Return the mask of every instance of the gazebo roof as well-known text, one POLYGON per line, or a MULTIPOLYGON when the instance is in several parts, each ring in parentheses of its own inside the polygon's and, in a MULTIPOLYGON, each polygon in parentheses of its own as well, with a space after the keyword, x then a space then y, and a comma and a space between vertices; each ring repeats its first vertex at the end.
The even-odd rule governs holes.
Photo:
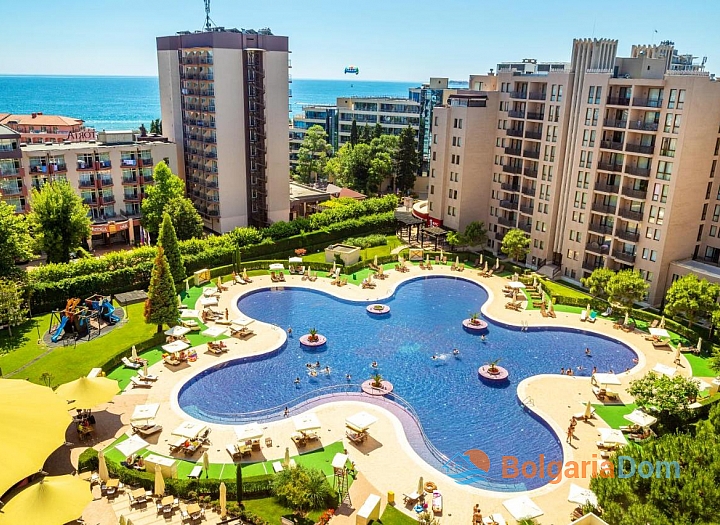
POLYGON ((422 219, 416 217, 410 212, 399 211, 395 211, 395 219, 400 222, 407 226, 408 225, 415 225, 425 223, 422 219))
POLYGON ((422 231, 427 234, 434 237, 439 237, 447 235, 447 231, 439 227, 434 226, 432 227, 426 228, 422 231))

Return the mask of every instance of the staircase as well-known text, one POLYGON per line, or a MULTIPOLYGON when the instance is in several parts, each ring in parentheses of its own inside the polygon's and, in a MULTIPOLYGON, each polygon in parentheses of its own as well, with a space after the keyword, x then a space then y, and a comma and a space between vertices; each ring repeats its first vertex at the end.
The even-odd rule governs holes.
POLYGON ((552 280, 554 280, 560 277, 561 271, 560 267, 553 264, 546 264, 537 270, 537 273, 546 277, 552 280))

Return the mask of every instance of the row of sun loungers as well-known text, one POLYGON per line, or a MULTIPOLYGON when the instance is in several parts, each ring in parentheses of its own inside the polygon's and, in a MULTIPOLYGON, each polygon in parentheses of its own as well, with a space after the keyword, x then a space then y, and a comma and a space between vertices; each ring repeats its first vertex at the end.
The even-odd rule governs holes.
POLYGON ((408 272, 411 270, 405 266, 404 265, 396 264, 395 266, 395 270, 402 273, 408 272))
POLYGON ((481 271, 479 273, 480 276, 485 277, 492 277, 494 273, 495 269, 491 269, 487 272, 481 271))
POLYGON ((312 275, 311 271, 307 271, 303 272, 301 280, 305 281, 306 280, 313 282, 317 280, 317 275, 312 275))
POLYGON ((523 310, 522 305, 522 303, 517 301, 512 301, 507 303, 506 302, 505 308, 517 311, 521 311, 523 310))
POLYGON ((421 261, 419 264, 420 269, 424 269, 431 270, 433 269, 431 264, 428 260, 427 264, 425 264, 421 261))
POLYGON ((330 282, 331 285, 336 285, 339 287, 344 286, 348 284, 348 279, 346 276, 345 278, 337 277, 330 282))
POLYGON ((283 272, 279 272, 271 271, 270 277, 272 282, 285 282, 285 277, 283 272))

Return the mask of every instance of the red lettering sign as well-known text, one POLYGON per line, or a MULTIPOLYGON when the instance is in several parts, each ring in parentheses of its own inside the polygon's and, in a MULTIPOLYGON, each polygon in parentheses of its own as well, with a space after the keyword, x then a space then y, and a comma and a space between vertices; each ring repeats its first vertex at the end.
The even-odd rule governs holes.
POLYGON ((79 131, 73 132, 68 132, 67 139, 65 140, 72 142, 82 142, 92 140, 96 140, 96 133, 95 129, 88 128, 79 131))

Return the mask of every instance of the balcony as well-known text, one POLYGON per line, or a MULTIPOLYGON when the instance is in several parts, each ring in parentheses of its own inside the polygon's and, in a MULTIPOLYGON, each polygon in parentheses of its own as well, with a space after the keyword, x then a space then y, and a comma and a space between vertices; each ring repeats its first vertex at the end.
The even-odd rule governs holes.
POLYGON ((96 184, 94 179, 80 179, 78 183, 79 188, 95 188, 96 184))
POLYGON ((646 154, 652 155, 654 151, 655 144, 650 145, 630 144, 626 144, 625 150, 628 152, 646 154))
POLYGON ((509 173, 520 174, 522 171, 522 167, 518 165, 512 165, 508 164, 506 165, 502 165, 502 168, 503 172, 509 173))
POLYGON ((542 140, 542 132, 540 131, 534 132, 536 131, 526 131, 525 134, 525 138, 530 139, 538 140, 542 140))
MULTIPOLYGON (((603 162, 598 162, 597 167, 598 169, 606 171, 617 172, 619 173, 622 172, 622 164, 618 164, 603 162)), ((626 171, 627 173, 627 169, 626 167, 626 171)))
POLYGON ((534 211, 534 207, 532 206, 520 206, 519 209, 521 213, 528 215, 532 215, 534 211))
POLYGON ((613 194, 617 194, 619 190, 619 185, 611 185, 599 182, 596 182, 594 189, 596 191, 613 194))
POLYGON ((643 211, 635 211, 628 208, 622 208, 619 210, 619 214, 622 218, 637 221, 643 221, 643 211))
POLYGON ((103 186, 113 186, 114 183, 112 178, 103 178, 98 180, 100 180, 100 185, 103 186))
POLYGON ((102 160, 98 161, 98 169, 111 169, 112 165, 110 160, 102 160))
POLYGON ((495 240, 500 241, 502 241, 505 235, 505 234, 500 232, 496 232, 494 236, 495 240))
POLYGON ((607 141, 601 141, 600 146, 601 148, 605 149, 609 149, 618 151, 622 151, 623 149, 623 143, 621 142, 607 141))
POLYGON ((624 168, 625 173, 636 176, 645 177, 649 177, 650 173, 650 168, 647 168, 629 165, 624 168))
POLYGON ((523 100, 527 98, 527 92, 525 91, 513 91, 515 92, 510 92, 510 98, 517 99, 523 99, 523 100))
POLYGON ((535 187, 527 186, 523 186, 521 190, 522 193, 529 196, 534 197, 535 197, 536 193, 536 189, 535 187))
POLYGON ((122 199, 126 202, 132 202, 139 201, 140 199, 140 194, 124 194, 122 199))
POLYGON ((49 165, 52 167, 51 173, 66 172, 67 170, 67 165, 63 163, 61 164, 57 163, 49 165))
POLYGON ((534 112, 528 112, 527 114, 527 118, 531 120, 537 120, 542 121, 544 118, 544 113, 534 112))
POLYGON ((607 253, 608 247, 607 245, 602 245, 597 242, 588 242, 585 246, 585 251, 591 252, 600 255, 604 255, 607 253))
POLYGON ((508 112, 508 116, 511 118, 517 118, 521 119, 525 118, 525 112, 523 111, 511 110, 509 111, 508 112))
POLYGON ((505 191, 516 192, 520 191, 520 187, 519 185, 515 185, 508 183, 502 183, 501 185, 501 189, 505 191))
POLYGON ((605 119, 604 122, 604 127, 618 128, 622 129, 626 128, 627 122, 627 120, 623 120, 605 119))
POLYGON ((500 203, 500 207, 510 210, 517 210, 519 205, 520 204, 516 201, 506 200, 501 200, 500 203))
POLYGON ((98 200, 95 198, 83 198, 83 204, 94 206, 98 205, 98 200))
POLYGON ((525 232, 526 233, 530 233, 532 228, 532 224, 529 222, 524 223, 526 224, 522 224, 519 226, 521 230, 525 232))
POLYGON ((19 195, 23 194, 23 186, 4 186, 0 188, 0 195, 5 196, 12 196, 19 195))
POLYGON ((528 158, 539 159, 540 153, 540 151, 532 150, 524 150, 523 152, 523 156, 528 158))
POLYGON ((547 93, 543 92, 530 92, 528 96, 529 100, 546 100, 547 93))
POLYGON ((635 253, 630 253, 622 251, 613 251, 612 256, 616 259, 632 264, 634 264, 636 257, 635 253))
POLYGON ((113 195, 104 195, 103 194, 102 199, 103 204, 111 204, 116 202, 115 196, 113 195))
POLYGON ((506 131, 506 135, 514 137, 518 137, 522 138, 523 136, 523 130, 513 129, 507 129, 506 131))
POLYGON ((600 260, 600 262, 594 261, 584 261, 582 265, 582 268, 591 272, 599 268, 603 268, 604 266, 600 260))
POLYGON ((644 200, 647 196, 647 189, 637 189, 629 187, 624 186, 622 189, 622 194, 627 197, 636 199, 640 199, 644 200))
POLYGON ((505 154, 510 155, 520 156, 522 152, 521 148, 517 148, 505 147, 504 150, 505 154))
POLYGON ((632 121, 629 126, 631 130, 644 131, 654 132, 658 130, 658 123, 651 123, 640 121, 632 121))
POLYGON ((500 216, 501 217, 497 217, 497 222, 502 225, 505 226, 513 228, 516 226, 516 220, 512 219, 510 219, 500 216))
POLYGON ((17 167, 18 168, 13 167, 11 168, 4 168, 0 169, 0 177, 8 177, 12 176, 16 177, 22 175, 21 170, 21 168, 17 167))
POLYGON ((591 209, 596 212, 600 213, 609 214, 615 214, 617 206, 615 205, 610 205, 599 203, 593 203, 591 209))
POLYGON ((632 102, 633 106, 637 106, 655 108, 661 108, 662 106, 663 100, 661 99, 637 98, 633 98, 632 102))
POLYGON ((607 97, 607 104, 611 105, 628 106, 629 106, 630 102, 630 98, 607 97))
POLYGON ((153 166, 153 158, 149 157, 151 158, 141 158, 140 161, 140 165, 144 167, 148 167, 153 166))
POLYGON ((523 174, 528 177, 533 178, 537 178, 538 173, 538 169, 526 168, 523 170, 523 174))
POLYGON ((632 242, 638 242, 640 237, 640 233, 627 230, 623 230, 618 227, 615 231, 615 236, 621 239, 632 242))
POLYGON ((95 167, 94 162, 92 162, 78 161, 77 166, 77 170, 80 171, 90 171, 95 169, 95 167))

